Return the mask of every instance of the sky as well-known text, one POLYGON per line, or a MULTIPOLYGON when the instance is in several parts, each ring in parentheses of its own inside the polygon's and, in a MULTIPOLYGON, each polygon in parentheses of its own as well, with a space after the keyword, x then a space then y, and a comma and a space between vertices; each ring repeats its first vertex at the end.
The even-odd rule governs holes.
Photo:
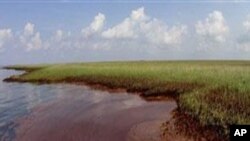
POLYGON ((217 1, 205 0, 207 1, 192 0, 180 1, 146 0, 142 1, 130 0, 121 1, 109 0, 93 0, 91 1, 83 0, 0 0, 0 65, 27 64, 50 63, 75 62, 106 61, 129 60, 203 60, 207 59, 236 60, 250 60, 250 2, 238 0, 217 1))

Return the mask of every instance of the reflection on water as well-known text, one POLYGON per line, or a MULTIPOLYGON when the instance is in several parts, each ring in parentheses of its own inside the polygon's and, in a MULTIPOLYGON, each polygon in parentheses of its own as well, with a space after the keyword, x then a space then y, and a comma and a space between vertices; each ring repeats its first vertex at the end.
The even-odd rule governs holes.
POLYGON ((2 81, 3 79, 19 72, 6 70, 0 70, 0 141, 8 141, 12 140, 25 141, 29 140, 42 141, 46 140, 75 141, 79 140, 98 141, 108 141, 113 140, 126 141, 126 136, 130 129, 136 125, 147 121, 151 121, 169 118, 170 113, 177 105, 173 102, 153 102, 149 103, 143 100, 138 96, 120 92, 112 95, 108 91, 93 90, 88 87, 84 86, 61 84, 38 85, 27 83, 6 83, 2 81))
MULTIPOLYGON (((37 85, 26 83, 6 83, 1 80, 8 77, 12 75, 21 74, 22 72, 13 71, 7 70, 0 70, 0 140, 12 140, 15 136, 14 128, 18 126, 15 121, 19 118, 30 113, 32 109, 37 105, 42 104, 40 103, 47 104, 50 100, 55 99, 59 99, 66 94, 71 94, 77 95, 78 99, 84 99, 84 97, 89 96, 85 100, 85 104, 88 101, 92 103, 97 103, 101 101, 116 101, 117 96, 110 99, 110 96, 106 94, 102 94, 98 91, 89 91, 89 89, 85 87, 74 86, 66 85, 37 85)), ((120 100, 124 99, 124 105, 131 106, 133 102, 138 105, 142 102, 138 96, 134 101, 128 100, 126 101, 127 96, 126 95, 119 97, 120 100)), ((102 93, 107 93, 106 91, 102 93)), ((102 109, 99 110, 102 111, 102 109)))
POLYGON ((17 83, 4 83, 2 80, 7 77, 14 74, 18 74, 22 72, 20 72, 5 70, 0 70, 0 140, 11 140, 11 137, 14 137, 14 127, 16 127, 15 120, 20 117, 29 113, 33 107, 43 102, 47 102, 58 95, 55 92, 53 88, 52 90, 50 85, 36 86, 27 83, 23 84, 17 83))

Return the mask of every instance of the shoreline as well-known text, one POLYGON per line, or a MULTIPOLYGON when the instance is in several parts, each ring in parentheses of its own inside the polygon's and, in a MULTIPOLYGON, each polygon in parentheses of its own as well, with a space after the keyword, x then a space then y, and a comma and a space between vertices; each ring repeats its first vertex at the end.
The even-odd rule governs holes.
MULTIPOLYGON (((155 94, 148 96, 142 91, 138 90, 129 90, 125 88, 121 87, 110 87, 110 86, 99 83, 94 83, 70 79, 60 80, 62 81, 57 81, 53 82, 45 79, 41 80, 36 80, 32 81, 28 80, 27 81, 16 78, 15 78, 12 76, 9 77, 4 79, 3 81, 5 82, 9 82, 28 83, 32 83, 41 85, 42 84, 63 84, 61 83, 76 85, 83 85, 88 86, 94 89, 107 91, 112 93, 113 92, 127 92, 132 94, 136 94, 143 98, 144 100, 149 101, 158 101, 173 100, 177 101, 178 93, 174 91, 169 91, 170 94, 169 95, 165 95, 161 94, 159 95, 155 94)), ((36 70, 37 69, 32 70, 19 68, 18 69, 9 67, 3 67, 2 69, 8 70, 23 71, 24 71, 24 73, 16 76, 22 77, 21 76, 31 73, 31 72, 36 70)))
MULTIPOLYGON (((37 105, 33 108, 31 114, 18 118, 20 119, 15 121, 20 125, 15 130, 16 138, 13 140, 24 141, 31 140, 42 141, 46 140, 77 141, 87 140, 98 141, 109 141, 113 140, 128 141, 153 141, 149 138, 153 137, 158 138, 159 134, 160 124, 171 117, 171 112, 176 106, 176 102, 147 102, 138 96, 129 94, 124 92, 111 94, 111 93, 100 90, 94 90, 87 86, 80 86, 68 84, 35 85, 33 86, 29 84, 20 84, 23 85, 28 85, 28 87, 34 87, 41 90, 51 91, 51 94, 59 94, 58 97, 51 101, 37 105), (139 138, 144 140, 135 140, 139 138), (129 140, 125 139, 129 136, 129 140), (42 89, 44 88, 50 88, 48 89, 42 89)), ((19 85, 18 83, 13 85, 19 85)))
MULTIPOLYGON (((170 120, 162 123, 161 132, 160 134, 162 135, 163 139, 162 141, 168 140, 169 139, 173 139, 173 137, 177 137, 177 139, 172 141, 186 140, 191 141, 201 140, 210 141, 210 140, 215 141, 221 141, 225 140, 226 141, 228 137, 226 136, 220 136, 217 132, 219 128, 213 127, 205 127, 199 124, 199 122, 193 117, 192 117, 184 112, 186 111, 180 110, 179 103, 179 93, 170 91, 169 95, 163 94, 165 95, 159 94, 155 94, 148 96, 146 95, 144 91, 134 90, 129 90, 125 88, 121 87, 110 87, 110 86, 99 83, 90 83, 82 81, 77 80, 75 81, 71 79, 67 79, 53 82, 48 80, 35 80, 31 81, 27 80, 22 80, 12 76, 10 77, 5 79, 2 81, 8 82, 29 83, 40 84, 38 85, 45 84, 60 84, 81 85, 79 86, 84 85, 90 87, 90 88, 105 91, 107 91, 111 93, 120 92, 126 92, 132 94, 138 95, 142 98, 147 101, 174 101, 177 103, 177 107, 174 111, 173 109, 173 114, 170 120)), ((22 74, 16 76, 21 76, 26 75, 36 70, 15 69, 11 68, 3 68, 6 69, 20 71, 26 71, 22 74)))

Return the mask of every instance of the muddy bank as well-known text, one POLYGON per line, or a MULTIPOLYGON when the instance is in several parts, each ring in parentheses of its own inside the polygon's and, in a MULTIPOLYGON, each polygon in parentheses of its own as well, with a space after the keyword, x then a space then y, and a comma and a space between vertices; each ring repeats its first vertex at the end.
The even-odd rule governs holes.
POLYGON ((16 141, 24 141, 31 140, 42 141, 46 140, 77 141, 128 141, 157 141, 161 140, 161 126, 164 121, 171 119, 171 111, 176 108, 176 104, 174 101, 164 102, 147 102, 137 96, 124 93, 119 93, 119 95, 111 95, 106 92, 96 91, 88 96, 87 97, 82 94, 76 95, 68 94, 55 101, 45 105, 40 105, 34 108, 31 115, 19 120, 19 126, 16 131, 16 141))

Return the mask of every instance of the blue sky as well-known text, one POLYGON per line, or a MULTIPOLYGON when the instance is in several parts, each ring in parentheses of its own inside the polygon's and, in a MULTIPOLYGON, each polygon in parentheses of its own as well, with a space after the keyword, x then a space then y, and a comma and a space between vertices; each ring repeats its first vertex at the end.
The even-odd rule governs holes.
POLYGON ((44 1, 36 0, 34 1, 0 0, 0 65, 40 63, 72 62, 93 61, 122 60, 156 60, 201 59, 242 59, 246 60, 250 59, 250 2, 242 1, 222 1, 218 2, 214 1, 176 1, 172 2, 160 1, 147 1, 141 2, 129 0, 125 1, 96 1, 64 0, 44 1))

